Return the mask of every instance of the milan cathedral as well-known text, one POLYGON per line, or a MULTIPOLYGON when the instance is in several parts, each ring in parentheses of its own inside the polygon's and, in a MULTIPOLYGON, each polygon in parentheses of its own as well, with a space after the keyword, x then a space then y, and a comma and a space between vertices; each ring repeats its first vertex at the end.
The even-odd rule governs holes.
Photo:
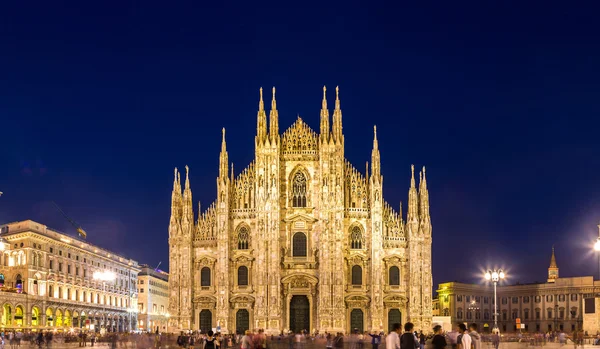
POLYGON ((411 321, 417 329, 430 330, 432 323, 431 224, 425 168, 420 172, 417 187, 413 165, 409 188, 407 215, 404 221, 401 208, 396 212, 383 198, 383 181, 376 129, 374 135, 370 167, 367 161, 364 175, 345 159, 345 144, 338 87, 331 123, 324 87, 319 132, 314 132, 300 117, 281 135, 280 131, 274 87, 268 120, 261 88, 258 108, 254 161, 236 176, 228 160, 224 128, 219 161, 216 200, 205 210, 194 213, 188 166, 182 188, 180 173, 175 169, 169 230, 170 275, 169 282, 169 301, 170 327, 174 330, 216 330, 225 333, 242 332, 247 329, 264 328, 269 334, 290 331, 348 332, 355 329, 362 330, 387 331, 393 323, 411 321))

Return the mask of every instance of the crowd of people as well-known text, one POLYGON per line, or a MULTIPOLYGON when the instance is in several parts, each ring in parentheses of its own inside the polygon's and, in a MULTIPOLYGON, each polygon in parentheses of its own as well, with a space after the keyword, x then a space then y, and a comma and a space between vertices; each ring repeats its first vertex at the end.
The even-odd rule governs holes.
MULTIPOLYGON (((403 326, 396 322, 388 334, 381 332, 362 332, 356 329, 349 335, 342 333, 314 333, 310 334, 306 331, 283 333, 276 335, 267 335, 262 329, 234 334, 215 333, 211 331, 182 332, 178 334, 144 333, 121 333, 109 332, 101 334, 94 332, 66 332, 44 331, 33 332, 13 331, 0 331, 1 343, 0 349, 8 348, 13 349, 20 348, 22 344, 27 347, 50 348, 53 344, 78 343, 79 347, 107 346, 111 348, 126 348, 145 349, 154 348, 169 349, 173 348, 188 349, 304 349, 315 348, 338 349, 482 349, 482 343, 486 342, 486 347, 499 348, 501 338, 497 332, 485 335, 480 334, 476 324, 467 325, 458 322, 454 330, 445 332, 439 324, 428 333, 415 331, 412 323, 408 322, 403 326)), ((504 342, 521 342, 531 346, 542 346, 548 343, 559 343, 561 346, 572 343, 577 347, 583 345, 586 338, 586 344, 600 345, 600 334, 593 338, 580 330, 568 335, 561 331, 533 334, 520 333, 501 337, 504 342)))

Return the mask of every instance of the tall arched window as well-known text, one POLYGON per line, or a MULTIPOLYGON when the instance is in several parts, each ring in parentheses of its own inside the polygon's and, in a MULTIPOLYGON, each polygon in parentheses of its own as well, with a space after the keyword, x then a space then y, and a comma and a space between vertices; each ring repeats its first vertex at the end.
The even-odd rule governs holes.
POLYGON ((241 226, 238 231, 237 242, 237 248, 240 250, 245 250, 249 248, 249 232, 247 227, 245 226, 241 226))
POLYGON ((362 249, 363 247, 363 237, 361 229, 359 226, 353 226, 351 229, 350 239, 350 243, 351 249, 362 249))
POLYGON ((240 266, 238 269, 238 285, 241 286, 247 286, 248 284, 248 268, 245 266, 240 266))
POLYGON ((305 234, 301 232, 298 232, 293 235, 293 257, 306 257, 307 255, 307 238, 305 234))
POLYGON ((307 182, 306 178, 302 172, 299 171, 295 173, 293 178, 292 189, 292 203, 293 207, 306 207, 307 203, 307 182))
POLYGON ((358 265, 354 265, 352 268, 352 285, 362 285, 362 267, 358 265))
POLYGON ((400 272, 398 267, 396 266, 391 266, 389 270, 389 285, 396 286, 400 285, 400 272))
POLYGON ((201 270, 200 280, 201 282, 201 286, 203 287, 207 287, 211 286, 211 272, 210 268, 206 267, 203 267, 201 270))
POLYGON ((17 274, 15 279, 16 279, 15 287, 17 288, 17 292, 20 293, 23 291, 23 287, 22 276, 19 274, 17 274))

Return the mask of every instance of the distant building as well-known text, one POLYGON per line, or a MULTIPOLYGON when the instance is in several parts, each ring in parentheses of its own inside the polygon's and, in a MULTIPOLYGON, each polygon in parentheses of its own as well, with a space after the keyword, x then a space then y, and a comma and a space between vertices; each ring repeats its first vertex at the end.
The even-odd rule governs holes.
MULTIPOLYGON (((548 270, 548 283, 505 285, 499 284, 497 288, 498 310, 498 326, 501 332, 512 332, 517 331, 517 318, 524 327, 523 331, 533 332, 562 331, 570 332, 581 329, 592 331, 584 323, 584 319, 598 318, 588 314, 595 314, 595 298, 600 296, 600 281, 594 281, 593 276, 559 278, 555 254, 553 248, 550 266, 548 270)), ((434 303, 434 311, 438 307, 439 316, 450 316, 452 324, 461 323, 476 323, 483 332, 489 332, 493 328, 494 320, 493 286, 489 284, 468 284, 456 282, 440 283, 437 290, 438 299, 434 303)), ((597 333, 595 328, 591 333, 597 333)))
POLYGON ((131 260, 72 236, 66 235, 34 221, 27 220, 7 224, 0 226, 0 236, 3 240, 0 255, 0 284, 1 326, 5 329, 18 328, 22 329, 51 328, 69 330, 73 328, 86 328, 90 330, 127 331, 137 322, 136 314, 130 311, 137 302, 137 275, 140 270, 136 261, 131 260), (113 280, 103 281, 93 278, 99 272, 113 280))
POLYGON ((168 309, 168 304, 169 300, 168 293, 168 273, 157 269, 156 270, 146 265, 141 265, 141 271, 138 275, 138 330, 153 332, 167 332, 167 325, 169 316, 168 309))

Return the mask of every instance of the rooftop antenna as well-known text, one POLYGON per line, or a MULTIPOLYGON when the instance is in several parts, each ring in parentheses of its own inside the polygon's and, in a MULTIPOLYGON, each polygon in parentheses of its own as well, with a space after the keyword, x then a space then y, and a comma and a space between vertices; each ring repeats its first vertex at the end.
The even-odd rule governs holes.
POLYGON ((154 270, 158 272, 159 270, 158 269, 162 262, 163 261, 159 262, 155 269, 154 270))
POLYGON ((87 233, 83 230, 79 224, 78 224, 68 216, 66 214, 55 202, 52 202, 57 209, 73 226, 76 230, 79 236, 85 239, 86 239, 87 235, 87 233))

